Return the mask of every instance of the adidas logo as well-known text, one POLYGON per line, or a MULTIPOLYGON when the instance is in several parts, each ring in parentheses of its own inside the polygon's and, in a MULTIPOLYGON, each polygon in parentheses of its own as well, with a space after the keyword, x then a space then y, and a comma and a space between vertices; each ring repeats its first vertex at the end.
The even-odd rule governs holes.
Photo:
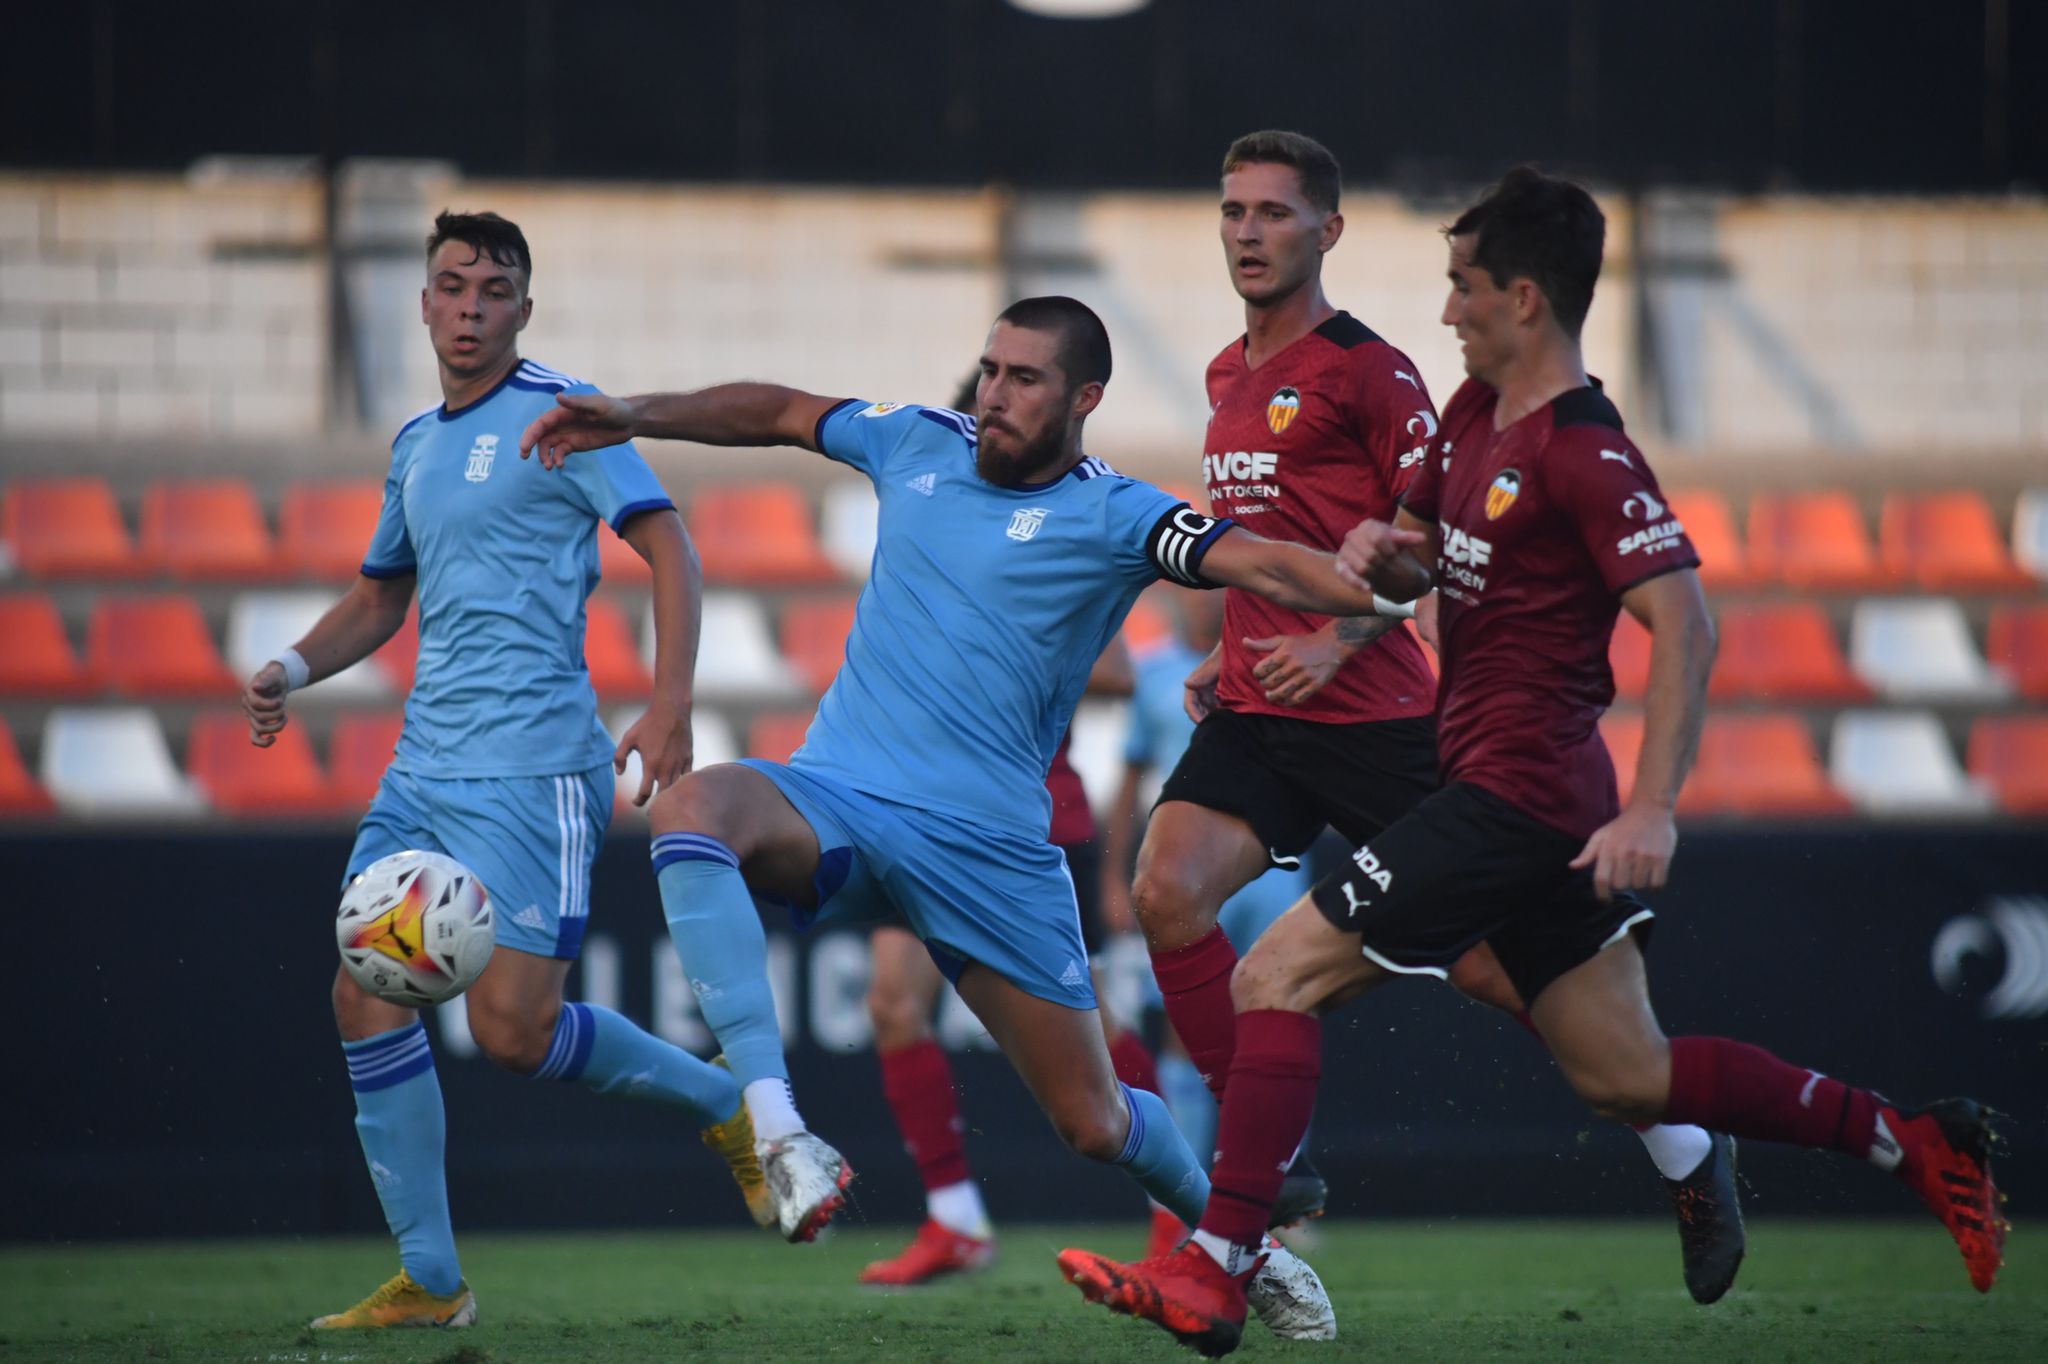
POLYGON ((1059 979, 1059 983, 1063 986, 1070 988, 1079 988, 1086 982, 1086 976, 1076 959, 1070 959, 1059 979))
POLYGON ((544 931, 547 926, 545 920, 538 910, 537 905, 529 904, 511 917, 513 923, 522 927, 544 931))
POLYGON ((936 474, 928 472, 906 481, 906 486, 922 495, 929 497, 935 494, 936 474))

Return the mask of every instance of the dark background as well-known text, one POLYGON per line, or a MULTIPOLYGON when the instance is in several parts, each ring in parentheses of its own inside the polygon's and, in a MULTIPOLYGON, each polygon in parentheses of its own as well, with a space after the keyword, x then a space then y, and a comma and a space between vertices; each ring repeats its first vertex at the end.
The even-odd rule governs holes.
MULTIPOLYGON (((376 1231, 382 1224, 352 1127, 353 1104, 325 999, 336 961, 330 921, 348 838, 333 832, 255 837, 224 832, 0 837, 11 977, 5 996, 7 1122, 0 1124, 0 1239, 376 1231)), ((1963 989, 1944 994, 1931 973, 1928 950, 1941 925, 1998 895, 2048 897, 2047 828, 1937 827, 1689 833, 1650 956, 1653 986, 1667 1030, 1735 1035, 1909 1103, 1963 1091, 2006 1109, 2015 1150, 2003 1173, 2017 1207, 2048 1198, 2048 1015, 1990 1023, 1979 1006, 2007 967, 1999 952, 1967 959, 1963 989)), ((1655 1211, 1663 1193, 1635 1137, 1587 1117, 1522 1028, 1431 983, 1396 984, 1338 1014, 1328 1026, 1322 1104, 1313 1141, 1340 1215, 1488 1216, 1655 1211)), ((439 1071, 447 1096, 452 1207, 462 1227, 737 1225, 744 1216, 727 1175, 672 1110, 511 1077, 436 1040, 439 1071)), ((1141 1217, 1140 1197, 1119 1174, 1066 1155, 998 1056, 956 1054, 972 1162, 998 1219, 1141 1217)), ((790 1051, 805 1116, 860 1169, 855 1215, 882 1223, 915 1220, 919 1189, 886 1113, 872 1052, 826 1053, 803 1032, 790 1051)), ((1742 1152, 1752 1213, 1914 1213, 1907 1191, 1859 1162, 1750 1143, 1742 1152)), ((619 944, 625 1012, 650 1018, 654 953, 669 951, 642 841, 614 837, 597 863, 594 932, 619 944)), ((837 978, 842 1003, 858 1000, 858 980, 837 978)))
POLYGON ((1354 182, 1428 191, 1488 178, 1521 158, 1617 184, 1936 193, 2038 188, 2048 182, 2048 6, 2022 0, 1329 0, 1160 0, 1121 20, 1063 21, 1032 17, 998 0, 790 0, 753 4, 625 0, 522 0, 486 7, 361 0, 282 6, 263 0, 167 5, 140 0, 82 0, 12 11, 0 53, 0 166, 178 169, 211 153, 447 158, 471 175, 1180 188, 1207 185, 1229 139, 1256 126, 1302 127, 1331 144, 1354 182))

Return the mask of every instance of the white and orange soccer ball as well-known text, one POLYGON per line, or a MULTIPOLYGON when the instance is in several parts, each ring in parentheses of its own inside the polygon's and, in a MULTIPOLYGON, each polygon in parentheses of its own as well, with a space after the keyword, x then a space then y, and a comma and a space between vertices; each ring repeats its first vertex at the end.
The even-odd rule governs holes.
POLYGON ((456 997, 473 984, 489 962, 495 941, 493 906, 487 890, 473 872, 454 859, 438 853, 410 850, 379 859, 351 881, 342 897, 335 930, 344 967, 362 988, 388 1001, 415 1008, 434 1005, 456 997))

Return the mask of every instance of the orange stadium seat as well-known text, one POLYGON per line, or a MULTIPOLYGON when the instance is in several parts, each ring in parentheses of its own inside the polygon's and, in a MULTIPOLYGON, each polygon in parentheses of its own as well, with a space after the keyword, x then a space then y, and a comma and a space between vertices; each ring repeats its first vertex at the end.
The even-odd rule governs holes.
POLYGON ((5 720, 0 718, 0 818, 23 818, 55 813, 55 804, 49 796, 35 781, 27 769, 5 720))
POLYGON ((332 808, 358 811, 370 802, 391 759, 404 724, 402 711, 349 713, 337 719, 330 737, 330 768, 328 788, 332 808))
POLYGON ((825 556, 814 534, 810 509, 796 489, 784 484, 756 484, 704 488, 692 498, 689 516, 690 533, 701 555, 706 581, 777 585, 797 585, 837 581, 839 573, 825 556))
POLYGON ((189 481, 159 481, 148 488, 142 502, 140 528, 140 557, 151 569, 187 580, 260 582, 274 575, 278 564, 275 549, 253 489, 240 480, 197 480, 189 481))
POLYGON ((2022 696, 2035 700, 2048 700, 2048 605, 2030 604, 2023 606, 2000 606, 1991 612, 1987 634, 1987 655, 1992 666, 2011 680, 2022 696))
POLYGON ((138 576, 143 570, 109 484, 102 478, 23 480, 9 486, 0 515, 0 535, 20 569, 32 576, 54 578, 118 578, 138 576))
POLYGON ((856 597, 795 602, 782 613, 780 650, 808 689, 819 694, 828 688, 845 658, 846 645, 855 616, 856 597))
POLYGON ((1852 803, 1830 785, 1806 722, 1795 713, 1766 713, 1709 716, 1703 731, 1698 762, 1679 805, 1682 812, 1705 811, 1777 817, 1848 814, 1852 803))
POLYGON ((1823 610, 1811 602, 1779 605, 1730 607, 1722 612, 1719 623, 1720 650, 1710 684, 1710 695, 1716 699, 1743 698, 1778 701, 1856 701, 1870 697, 1870 687, 1851 670, 1823 610))
POLYGON ((637 551, 607 525, 601 523, 597 529, 601 579, 606 584, 615 586, 650 587, 652 580, 650 567, 637 551))
POLYGON ((96 690, 95 679, 81 666, 71 646, 53 598, 43 593, 14 593, 0 596, 0 696, 12 697, 73 697, 96 690))
POLYGON ((1982 716, 1973 723, 1967 747, 1967 771, 1994 792, 2001 806, 2011 814, 2048 815, 2048 715, 1982 716))
POLYGON ((759 715, 749 727, 747 757, 784 764, 801 744, 813 717, 812 712, 773 712, 759 715))
POLYGON ((1835 491, 1756 495, 1751 504, 1748 541, 1750 566, 1761 576, 1803 589, 1850 591, 1881 590, 1895 585, 1895 575, 1879 560, 1856 504, 1847 492, 1835 491))
POLYGON ((1669 493, 1671 513, 1681 521, 1701 560, 1699 574, 1702 584, 1711 591, 1736 590, 1754 586, 1757 579, 1735 527, 1734 516, 1724 496, 1714 489, 1689 489, 1669 493))
POLYGON ((1610 643, 1609 660, 1618 699, 1639 702, 1645 694, 1650 661, 1651 637, 1647 629, 1625 609, 1618 614, 1610 643))
POLYGON ((341 581, 358 575, 378 520, 383 490, 381 482, 299 484, 287 490, 279 512, 279 556, 283 569, 291 575, 341 581))
POLYGON ((585 656, 594 689, 605 701, 636 700, 649 696, 653 688, 653 679, 647 666, 643 663, 624 612, 616 603, 595 597, 586 604, 585 656))
POLYGON ((1913 495, 1896 493, 1886 496, 1881 509, 1879 539, 1881 558, 1889 572, 1936 592, 2013 590, 2033 586, 2033 579, 2015 564, 1999 533, 1987 501, 1974 491, 1913 495))
POLYGON ((1609 710, 1600 720, 1600 731, 1609 751, 1614 766, 1621 800, 1625 804, 1630 794, 1643 738, 1644 718, 1641 712, 1632 710, 1609 710))
POLYGON ((1163 643, 1173 635, 1173 624, 1164 603, 1149 590, 1136 601, 1122 628, 1122 635, 1127 648, 1133 655, 1137 655, 1163 643))
POLYGON ((239 693, 238 681, 225 665, 195 600, 181 595, 102 598, 96 605, 88 627, 88 666, 109 687, 120 694, 144 698, 205 697, 231 699, 239 693))
POLYGON ((286 726, 267 749, 252 745, 247 718, 238 711, 203 715, 194 721, 188 742, 188 773, 216 809, 240 816, 292 817, 330 812, 335 805, 303 724, 286 726))

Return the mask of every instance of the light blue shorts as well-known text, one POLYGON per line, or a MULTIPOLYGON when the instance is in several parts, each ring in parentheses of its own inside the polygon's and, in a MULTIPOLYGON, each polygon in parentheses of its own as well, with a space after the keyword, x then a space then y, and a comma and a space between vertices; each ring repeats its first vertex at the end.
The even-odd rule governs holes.
POLYGON ((744 763, 770 779, 812 828, 821 848, 815 912, 797 911, 803 922, 849 924, 900 921, 917 934, 945 976, 956 983, 967 963, 979 963, 1035 997, 1080 1010, 1097 1006, 1072 880, 1062 850, 1045 842, 883 800, 798 768, 757 760, 744 763))
POLYGON ((608 762, 578 774, 503 778, 428 778, 390 767, 358 828, 343 885, 379 858, 408 849, 442 852, 469 867, 480 878, 495 906, 496 943, 534 955, 573 961, 578 956, 588 919, 590 870, 611 818, 615 778, 608 762))

